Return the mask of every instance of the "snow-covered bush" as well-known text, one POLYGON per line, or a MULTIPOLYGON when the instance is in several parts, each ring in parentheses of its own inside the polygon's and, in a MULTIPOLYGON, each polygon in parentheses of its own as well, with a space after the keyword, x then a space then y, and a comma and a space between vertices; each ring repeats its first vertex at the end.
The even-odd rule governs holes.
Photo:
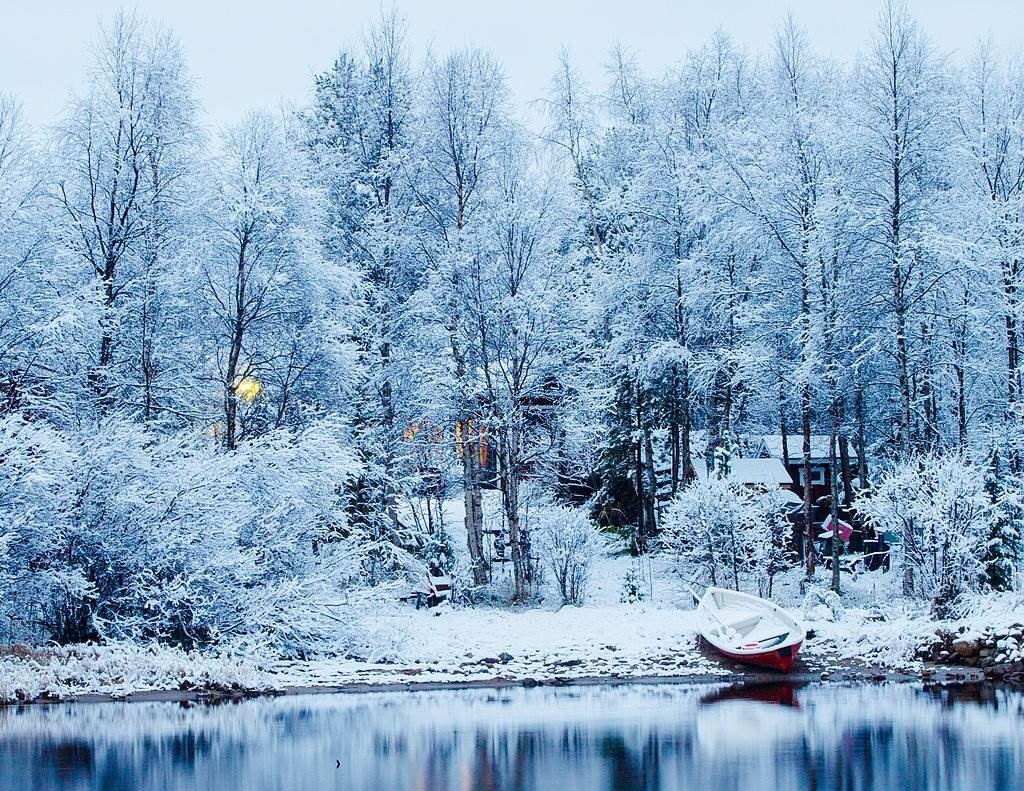
POLYGON ((903 548, 901 559, 904 593, 930 599, 937 613, 944 616, 962 593, 978 590, 984 583, 987 542, 1001 514, 986 488, 986 469, 961 455, 920 455, 898 464, 880 476, 874 487, 859 498, 857 504, 878 531, 891 531, 899 535, 903 548))
POLYGON ((842 604, 839 594, 828 588, 822 587, 809 583, 806 588, 802 604, 802 612, 806 620, 820 622, 837 622, 841 617, 843 610, 842 604))
POLYGON ((5 561, 0 572, 0 623, 8 640, 75 642, 87 639, 157 640, 189 647, 258 635, 284 653, 304 652, 338 630, 337 607, 362 570, 356 538, 348 533, 338 489, 354 467, 337 425, 317 422, 302 432, 276 430, 229 453, 219 452, 201 434, 158 435, 137 424, 112 421, 75 435, 10 417, 0 427, 0 550, 5 561))
POLYGON ((661 545, 664 550, 676 556, 681 563, 692 568, 713 585, 730 585, 739 591, 742 577, 750 573, 757 573, 759 591, 770 595, 771 581, 782 565, 782 549, 787 528, 780 499, 772 492, 746 486, 727 477, 712 476, 705 480, 697 480, 682 490, 667 510, 662 524, 661 545))
POLYGON ((995 591, 1012 590, 1018 583, 1021 542, 1021 526, 1024 503, 1021 488, 1022 481, 1020 475, 1014 473, 1003 463, 998 449, 992 449, 986 463, 985 489, 996 511, 989 533, 984 561, 987 587, 995 591))
POLYGON ((582 606, 587 597, 591 571, 594 559, 606 546, 605 538, 583 510, 549 504, 531 511, 530 523, 534 544, 542 560, 551 571, 559 591, 562 603, 567 605, 582 606))
POLYGON ((0 643, 50 637, 52 629, 43 628, 44 623, 60 630, 66 622, 80 618, 80 604, 90 590, 89 582, 79 569, 66 562, 74 548, 69 543, 70 515, 75 503, 72 489, 67 483, 71 478, 75 461, 74 450, 57 431, 47 424, 26 422, 19 416, 10 416, 0 421, 0 643))

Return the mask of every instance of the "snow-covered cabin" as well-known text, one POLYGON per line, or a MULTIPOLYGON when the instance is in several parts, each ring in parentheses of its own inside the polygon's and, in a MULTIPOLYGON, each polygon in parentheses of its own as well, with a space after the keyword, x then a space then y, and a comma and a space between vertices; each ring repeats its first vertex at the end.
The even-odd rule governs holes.
MULTIPOLYGON (((760 435, 748 438, 746 442, 746 453, 751 456, 775 460, 783 464, 790 477, 793 491, 802 498, 804 491, 804 473, 802 461, 803 447, 803 436, 799 434, 787 434, 783 445, 783 435, 760 435)), ((810 450, 810 482, 812 499, 831 494, 831 465, 830 436, 825 434, 811 435, 810 450)), ((856 449, 851 442, 849 448, 849 461, 846 473, 851 480, 857 475, 858 457, 856 449)), ((838 457, 839 452, 837 447, 837 465, 842 463, 838 457)))

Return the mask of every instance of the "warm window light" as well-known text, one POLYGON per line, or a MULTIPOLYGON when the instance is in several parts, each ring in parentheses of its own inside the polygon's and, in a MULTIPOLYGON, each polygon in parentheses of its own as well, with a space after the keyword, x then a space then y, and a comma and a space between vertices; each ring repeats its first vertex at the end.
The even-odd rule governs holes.
POLYGON ((244 402, 252 402, 261 393, 263 388, 261 383, 255 377, 246 376, 240 378, 234 386, 234 391, 237 397, 241 398, 244 402))

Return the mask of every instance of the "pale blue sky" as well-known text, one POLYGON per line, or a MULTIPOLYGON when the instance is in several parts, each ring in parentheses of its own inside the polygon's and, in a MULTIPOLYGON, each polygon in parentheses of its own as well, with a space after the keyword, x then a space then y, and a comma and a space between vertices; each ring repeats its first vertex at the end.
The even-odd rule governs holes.
MULTIPOLYGON (((729 31, 738 42, 756 50, 767 44, 787 10, 792 10, 820 50, 847 59, 860 50, 882 7, 876 0, 546 0, 399 0, 398 7, 410 24, 411 43, 419 53, 431 47, 440 52, 471 43, 490 49, 504 63, 511 88, 521 105, 544 94, 563 45, 588 79, 601 82, 608 50, 617 40, 636 51, 644 68, 653 73, 680 60, 687 49, 704 42, 719 26, 729 31)), ((209 123, 220 124, 238 119, 247 109, 305 100, 314 73, 327 67, 344 44, 358 41, 364 28, 380 12, 378 0, 138 0, 127 5, 170 26, 180 37, 209 123)), ((70 90, 79 84, 98 22, 125 4, 120 0, 0 0, 0 91, 18 95, 32 124, 45 124, 55 120, 70 90)), ((1001 46, 1019 46, 1024 36, 1024 0, 910 0, 911 8, 937 46, 944 51, 972 49, 978 38, 990 32, 1001 46)))

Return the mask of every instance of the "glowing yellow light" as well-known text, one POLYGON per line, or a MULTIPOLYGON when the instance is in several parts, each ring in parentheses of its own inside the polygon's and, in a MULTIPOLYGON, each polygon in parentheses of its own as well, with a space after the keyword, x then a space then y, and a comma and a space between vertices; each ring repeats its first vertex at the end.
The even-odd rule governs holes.
POLYGON ((251 402, 261 393, 263 388, 261 383, 254 377, 246 376, 241 378, 234 384, 234 391, 236 395, 244 401, 251 402))

